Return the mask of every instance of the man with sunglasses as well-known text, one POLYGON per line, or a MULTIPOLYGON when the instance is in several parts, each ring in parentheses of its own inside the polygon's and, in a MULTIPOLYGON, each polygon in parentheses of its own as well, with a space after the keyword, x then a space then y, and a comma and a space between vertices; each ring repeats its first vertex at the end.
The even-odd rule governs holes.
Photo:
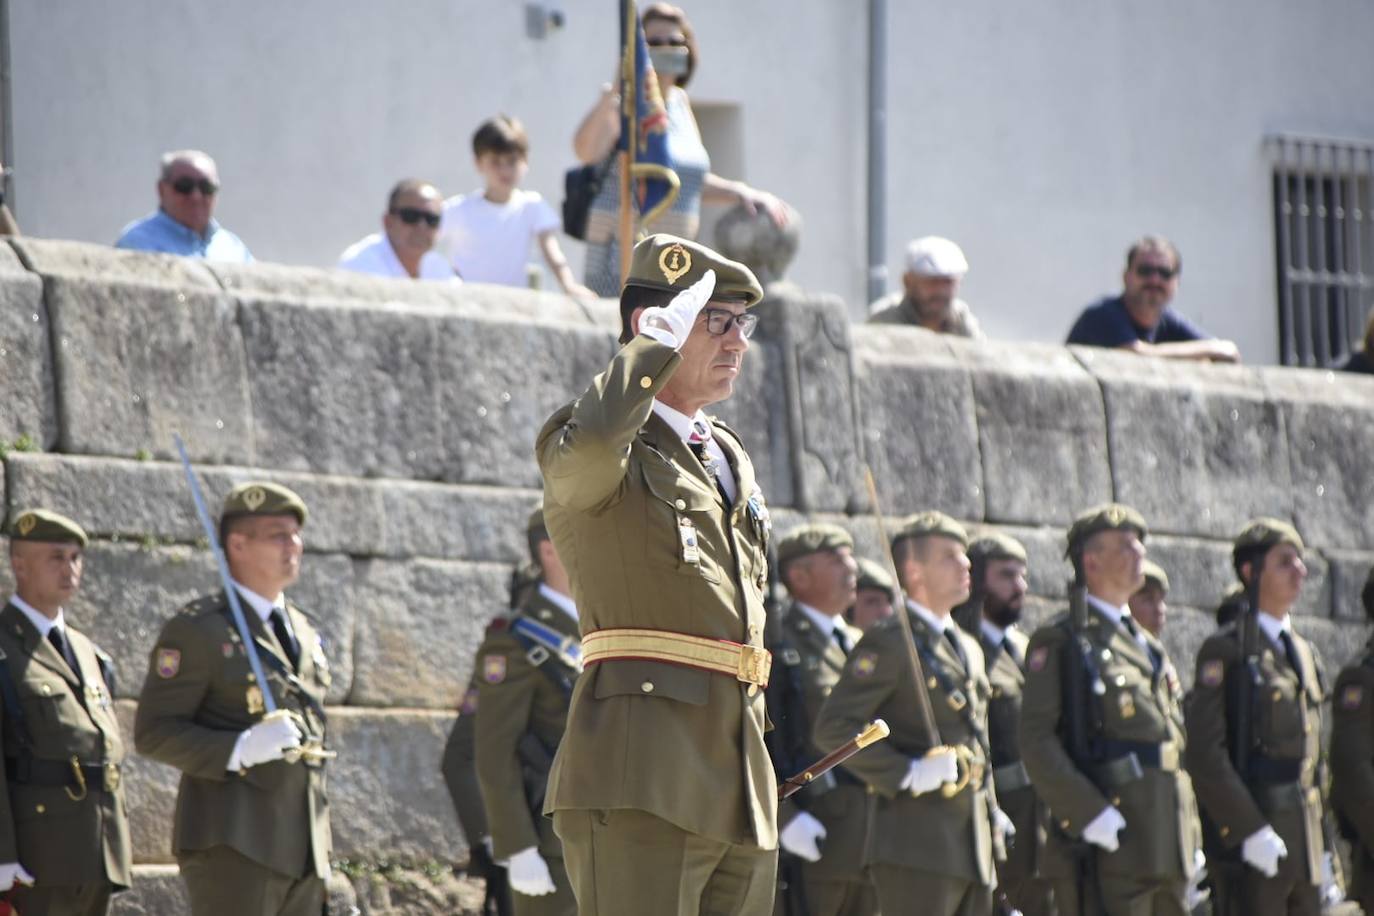
POLYGON ((457 276, 444 257, 434 250, 443 211, 443 197, 433 184, 417 179, 404 179, 392 188, 382 222, 384 233, 374 233, 351 245, 341 256, 337 266, 343 269, 386 277, 458 282, 457 276))
POLYGON ((566 567, 580 616, 584 672, 574 687, 566 728, 549 779, 545 812, 552 814, 581 916, 676 914, 771 916, 777 863, 777 786, 764 737, 771 656, 763 647, 770 516, 740 436, 703 411, 731 395, 757 321, 750 308, 762 299, 762 287, 749 269, 689 240, 658 233, 636 244, 621 299, 622 347, 581 396, 548 419, 537 439, 547 528, 566 567))
POLYGON ((1071 329, 1066 343, 1122 349, 1157 357, 1222 362, 1239 362, 1240 354, 1235 342, 1215 338, 1168 307, 1178 290, 1182 259, 1173 243, 1160 236, 1150 235, 1137 240, 1129 249, 1123 279, 1124 290, 1120 295, 1105 297, 1084 310, 1071 329))
POLYGON ((248 263, 254 260, 248 248, 238 236, 221 226, 212 216, 220 184, 216 164, 208 154, 197 150, 181 150, 163 154, 157 188, 159 207, 155 213, 127 225, 114 245, 119 248, 166 253, 229 263, 248 263))

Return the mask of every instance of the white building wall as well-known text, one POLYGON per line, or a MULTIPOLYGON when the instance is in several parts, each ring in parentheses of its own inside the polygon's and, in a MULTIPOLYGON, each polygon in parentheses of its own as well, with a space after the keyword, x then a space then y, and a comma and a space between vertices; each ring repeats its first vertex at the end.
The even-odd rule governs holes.
MULTIPOLYGON (((1083 303, 1119 287, 1124 250, 1131 238, 1149 230, 1172 236, 1186 259, 1179 307, 1219 335, 1236 338, 1250 362, 1277 358, 1274 246, 1265 135, 1278 129, 1374 139, 1373 5, 1363 1, 1165 0, 1152 4, 1043 0, 1029 4, 889 0, 889 268, 896 283, 904 240, 918 234, 943 233, 963 243, 973 265, 964 292, 992 335, 1058 341, 1083 303)), ((265 260, 326 265, 353 240, 377 228, 387 188, 402 175, 428 176, 450 194, 476 187, 468 140, 479 120, 502 110, 525 120, 533 140, 529 185, 558 203, 573 129, 615 67, 614 0, 566 0, 567 27, 539 41, 527 38, 522 0, 297 0, 62 2, 11 0, 15 208, 26 233, 111 242, 126 222, 152 209, 157 155, 169 147, 200 146, 217 156, 225 186, 218 214, 265 260)), ((859 0, 697 0, 689 5, 704 58, 691 92, 699 103, 739 106, 744 179, 791 200, 806 219, 802 250, 791 277, 808 288, 838 291, 860 315, 866 287, 864 204, 867 4, 859 0)))

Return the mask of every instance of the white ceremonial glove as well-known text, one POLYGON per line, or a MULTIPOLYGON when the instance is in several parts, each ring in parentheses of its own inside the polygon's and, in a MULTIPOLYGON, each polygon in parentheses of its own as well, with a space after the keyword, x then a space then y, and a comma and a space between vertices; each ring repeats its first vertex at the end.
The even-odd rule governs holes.
MULTIPOLYGON (((714 291, 716 276, 713 270, 707 270, 701 279, 675 296, 666 306, 645 308, 640 317, 641 332, 647 327, 665 330, 675 338, 675 346, 680 347, 686 340, 699 314, 709 301, 714 291)), ((658 335, 650 335, 667 344, 658 335)))
POLYGON ((1210 889, 1203 886, 1208 874, 1206 868, 1206 857, 1201 849, 1196 849, 1194 859, 1185 896, 1185 907, 1188 912, 1192 912, 1203 903, 1210 899, 1210 889))
POLYGON ((1119 842, 1118 833, 1127 825, 1125 819, 1115 807, 1108 805, 1083 830, 1083 838, 1089 842, 1109 852, 1116 852, 1119 848, 1119 842))
POLYGON ((34 884, 35 878, 27 872, 21 864, 17 863, 0 864, 0 893, 8 891, 17 883, 30 886, 34 884))
POLYGON ((1000 834, 1004 841, 1011 840, 1015 837, 1017 832, 1013 822, 1007 814, 999 808, 993 808, 991 814, 991 827, 994 834, 1000 834))
POLYGON ((1333 906, 1342 902, 1345 898, 1344 890, 1337 881, 1331 851, 1323 852, 1321 867, 1322 882, 1321 887, 1321 898, 1324 906, 1333 906))
POLYGON ((1242 846, 1242 856, 1245 862, 1266 876, 1271 878, 1276 876, 1278 869, 1278 860, 1287 856, 1287 846, 1271 826, 1267 825, 1245 839, 1242 846))
POLYGON ((528 896, 541 896, 555 893, 556 887, 546 862, 540 855, 536 847, 531 846, 510 856, 508 867, 508 879, 511 888, 518 893, 528 896))
POLYGON ((900 788, 915 795, 925 794, 938 788, 945 782, 954 783, 958 778, 957 759, 954 750, 946 748, 934 752, 912 761, 907 775, 901 783, 900 788))
POLYGON ((283 717, 265 719, 241 733, 226 770, 237 770, 283 759, 288 751, 301 747, 302 731, 290 717, 283 717))
POLYGON ((817 818, 803 810, 785 826, 779 836, 780 843, 786 851, 809 862, 818 862, 822 855, 819 843, 827 837, 826 828, 817 818))

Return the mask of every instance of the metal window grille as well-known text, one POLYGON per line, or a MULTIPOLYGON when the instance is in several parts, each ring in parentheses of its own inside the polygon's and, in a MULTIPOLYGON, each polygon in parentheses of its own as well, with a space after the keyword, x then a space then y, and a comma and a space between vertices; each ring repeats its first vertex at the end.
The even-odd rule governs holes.
POLYGON ((1274 167, 1273 187, 1277 253, 1281 358, 1283 365, 1329 367, 1341 364, 1353 349, 1359 349, 1368 315, 1374 308, 1374 143, 1278 134, 1269 140, 1274 167))

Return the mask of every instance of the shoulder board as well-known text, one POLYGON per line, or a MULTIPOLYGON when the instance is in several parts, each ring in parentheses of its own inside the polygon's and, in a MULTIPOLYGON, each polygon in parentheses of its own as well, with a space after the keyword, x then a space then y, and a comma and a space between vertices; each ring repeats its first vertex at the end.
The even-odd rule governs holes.
POLYGON ((179 615, 191 617, 201 616, 210 613, 216 613, 228 605, 222 590, 196 598, 184 606, 178 611, 179 615))

